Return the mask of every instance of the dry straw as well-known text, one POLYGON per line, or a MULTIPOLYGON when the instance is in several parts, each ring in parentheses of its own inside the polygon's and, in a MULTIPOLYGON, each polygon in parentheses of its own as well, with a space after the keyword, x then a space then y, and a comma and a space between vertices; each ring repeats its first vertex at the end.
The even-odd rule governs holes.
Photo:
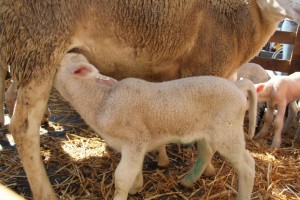
MULTIPOLYGON (((86 126, 77 113, 53 91, 50 98, 49 105, 52 115, 46 134, 41 135, 41 154, 44 160, 48 175, 57 195, 62 199, 81 200, 112 199, 114 191, 114 171, 120 159, 120 155, 108 147, 105 142, 86 126)), ((146 155, 143 167, 144 187, 138 194, 128 196, 133 200, 154 200, 159 199, 163 200, 180 199, 184 200, 215 199, 235 199, 237 191, 237 173, 219 154, 215 155, 212 162, 216 169, 217 173, 214 177, 202 177, 189 189, 183 187, 178 184, 191 167, 197 155, 196 148, 192 145, 173 145, 167 146, 167 152, 170 157, 170 167, 163 169, 157 167, 154 154, 150 153, 146 155)), ((271 135, 263 140, 253 141, 246 139, 247 147, 255 159, 256 163, 256 173, 252 199, 264 200, 269 199, 295 200, 300 198, 300 161, 299 144, 294 143, 293 136, 296 128, 292 128, 289 134, 283 136, 282 149, 274 150, 269 148, 272 139, 271 135)), ((15 147, 10 145, 7 138, 9 134, 7 127, 1 130, 0 141, 2 149, 0 153, 0 182, 28 199, 32 199, 28 183, 15 147)))

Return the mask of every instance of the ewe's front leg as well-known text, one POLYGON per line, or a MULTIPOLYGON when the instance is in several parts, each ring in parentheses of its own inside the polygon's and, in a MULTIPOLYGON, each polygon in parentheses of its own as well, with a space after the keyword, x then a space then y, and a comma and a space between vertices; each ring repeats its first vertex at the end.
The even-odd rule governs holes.
MULTIPOLYGON (((12 116, 16 100, 17 96, 17 86, 15 82, 12 82, 5 93, 5 101, 9 111, 9 115, 12 116)), ((42 124, 48 123, 48 120, 51 114, 49 109, 47 108, 44 113, 42 121, 42 124)))
POLYGON ((15 107, 15 111, 11 119, 10 130, 13 135, 21 159, 33 194, 33 198, 39 200, 52 200, 57 199, 46 173, 40 154, 40 136, 39 131, 40 123, 46 107, 52 83, 51 78, 42 82, 37 82, 33 81, 24 86, 20 86, 18 90, 17 99, 15 107))
POLYGON ((124 147, 122 150, 122 155, 121 160, 115 171, 115 193, 114 200, 127 200, 128 195, 129 191, 132 194, 136 193, 136 192, 142 188, 143 180, 141 176, 142 176, 142 166, 145 153, 141 148, 136 148, 136 146, 132 145, 129 147, 124 147))
POLYGON ((281 143, 281 134, 283 125, 284 117, 286 106, 287 105, 283 102, 282 104, 278 105, 277 106, 277 113, 276 117, 274 121, 274 135, 271 147, 274 148, 279 148, 281 143))

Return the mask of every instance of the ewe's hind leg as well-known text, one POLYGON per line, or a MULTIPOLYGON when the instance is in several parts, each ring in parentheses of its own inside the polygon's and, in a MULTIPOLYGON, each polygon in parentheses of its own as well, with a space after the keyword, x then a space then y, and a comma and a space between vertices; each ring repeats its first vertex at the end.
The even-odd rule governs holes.
POLYGON ((273 120, 274 110, 274 106, 271 106, 268 102, 267 106, 267 110, 264 121, 264 124, 262 128, 259 133, 255 136, 255 138, 259 138, 264 136, 267 135, 271 124, 273 120))
POLYGON ((245 148, 244 140, 242 132, 240 133, 242 137, 238 138, 235 138, 235 141, 228 141, 226 145, 227 146, 223 146, 219 149, 218 150, 220 154, 226 158, 237 171, 238 175, 238 189, 237 200, 250 200, 253 188, 254 183, 255 171, 255 162, 252 156, 251 155, 245 148))
POLYGON ((274 135, 271 147, 274 148, 279 148, 281 143, 281 134, 283 125, 284 117, 286 106, 286 104, 284 103, 277 106, 277 114, 274 121, 274 135))
POLYGON ((40 136, 39 131, 40 123, 46 107, 52 83, 50 75, 48 75, 49 79, 42 82, 38 82, 33 81, 19 88, 15 107, 15 111, 12 117, 10 128, 17 146, 18 151, 30 185, 34 199, 43 200, 48 200, 57 199, 47 176, 40 154, 40 136))
POLYGON ((135 193, 142 188, 143 183, 142 174, 141 175, 143 161, 145 153, 142 151, 138 150, 138 152, 136 146, 133 146, 129 147, 124 147, 122 151, 122 155, 121 160, 116 169, 115 174, 115 193, 114 200, 126 200, 129 192, 132 194, 135 193))
POLYGON ((192 184, 197 181, 205 170, 206 170, 206 174, 210 175, 215 174, 214 168, 213 167, 210 162, 211 162, 212 156, 214 155, 215 151, 214 147, 209 144, 205 139, 204 139, 197 141, 198 155, 198 156, 193 167, 184 178, 181 182, 182 185, 186 187, 191 187, 192 184))

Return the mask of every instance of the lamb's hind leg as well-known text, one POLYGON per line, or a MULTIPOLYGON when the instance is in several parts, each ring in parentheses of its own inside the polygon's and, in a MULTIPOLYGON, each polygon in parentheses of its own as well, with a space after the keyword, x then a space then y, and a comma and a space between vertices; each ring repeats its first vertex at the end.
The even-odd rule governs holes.
MULTIPOLYGON (((238 186, 238 190, 237 199, 240 200, 250 200, 253 188, 254 183, 255 171, 255 162, 252 156, 251 155, 245 148, 244 138, 236 139, 235 141, 227 141, 227 145, 223 146, 219 149, 218 150, 220 154, 226 158, 237 171, 238 173, 238 179, 239 181, 238 186)), ((241 133, 240 133, 243 138, 243 136, 242 131, 241 133)))
POLYGON ((284 117, 286 106, 285 102, 283 102, 279 105, 277 105, 277 114, 274 121, 274 135, 271 147, 274 148, 279 148, 281 143, 281 134, 283 125, 284 117))
POLYGON ((40 123, 46 107, 52 83, 52 77, 48 74, 47 79, 40 82, 35 82, 34 80, 25 85, 19 87, 17 97, 14 114, 13 114, 10 126, 10 131, 12 132, 21 159, 33 194, 33 199, 44 200, 48 200, 57 199, 46 173, 40 153, 40 140, 39 131, 40 123))
POLYGON ((214 168, 211 164, 211 159, 215 152, 214 147, 208 143, 209 142, 204 139, 202 139, 197 142, 198 154, 198 156, 195 163, 193 167, 184 178, 181 182, 182 185, 186 187, 191 187, 191 185, 199 179, 203 172, 204 173, 208 175, 212 175, 215 174, 214 168))
POLYGON ((268 134, 269 129, 273 120, 274 112, 274 106, 269 104, 268 102, 267 104, 267 111, 265 117, 263 126, 259 133, 255 136, 255 138, 259 138, 263 137, 268 134))

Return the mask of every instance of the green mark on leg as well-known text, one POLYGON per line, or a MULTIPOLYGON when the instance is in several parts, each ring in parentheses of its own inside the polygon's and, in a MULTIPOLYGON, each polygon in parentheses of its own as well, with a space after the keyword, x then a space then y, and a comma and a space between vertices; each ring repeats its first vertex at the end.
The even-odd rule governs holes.
POLYGON ((191 184, 195 182, 203 172, 204 170, 204 159, 200 156, 198 156, 196 161, 195 164, 191 170, 185 177, 183 181, 186 183, 191 184))

